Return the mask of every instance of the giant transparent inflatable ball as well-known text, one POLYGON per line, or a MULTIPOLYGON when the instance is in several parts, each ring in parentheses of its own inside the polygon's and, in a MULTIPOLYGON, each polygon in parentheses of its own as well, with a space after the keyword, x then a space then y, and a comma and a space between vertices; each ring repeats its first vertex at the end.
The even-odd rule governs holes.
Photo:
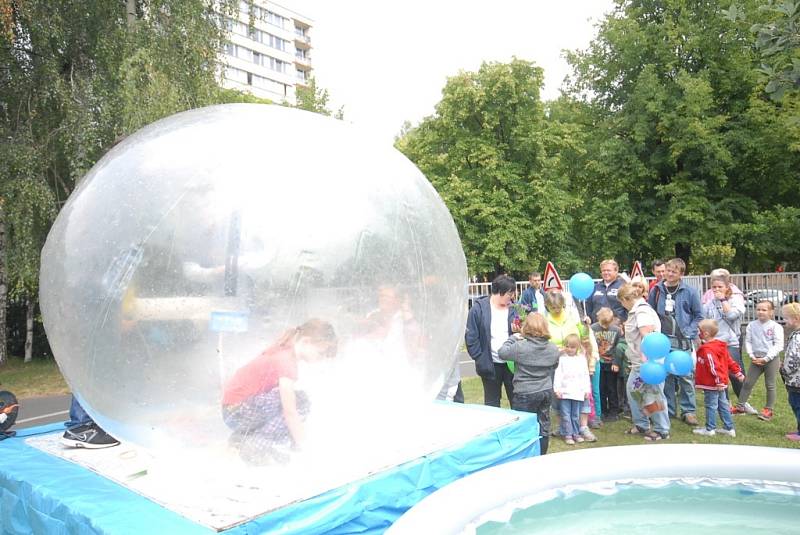
MULTIPOLYGON (((380 142, 343 121, 280 106, 236 104, 210 107, 177 114, 141 129, 110 150, 83 178, 54 223, 41 256, 41 306, 49 342, 67 382, 88 413, 112 435, 156 452, 218 451, 237 442, 229 412, 261 388, 270 392, 276 378, 242 369, 279 342, 295 343, 299 327, 311 321, 331 327, 335 342, 293 358, 297 368, 288 372, 309 442, 328 445, 334 441, 355 452, 360 446, 359 429, 374 435, 373 422, 385 422, 433 400, 453 367, 464 327, 467 276, 464 256, 453 220, 437 192, 414 165, 386 142, 380 142), (246 386, 223 407, 227 389, 236 378, 246 386)), ((265 398, 254 413, 280 417, 280 398, 265 398)), ((286 431, 274 422, 269 439, 286 439, 286 431)))

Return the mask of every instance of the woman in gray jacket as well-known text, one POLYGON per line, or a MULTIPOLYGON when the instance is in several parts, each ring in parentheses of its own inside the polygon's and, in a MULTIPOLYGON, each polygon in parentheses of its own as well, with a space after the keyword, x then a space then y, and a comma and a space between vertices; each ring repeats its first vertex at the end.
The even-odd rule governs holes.
MULTIPOLYGON (((703 305, 703 318, 716 320, 719 327, 719 331, 716 338, 725 342, 731 356, 744 371, 745 367, 742 360, 740 345, 741 325, 742 318, 745 312, 745 305, 743 295, 733 293, 729 279, 724 276, 711 276, 711 284, 712 298, 703 305)), ((740 395, 743 383, 736 379, 735 375, 729 373, 729 380, 738 399, 740 395)))
POLYGON ((550 433, 550 408, 553 396, 553 376, 558 364, 560 354, 558 348, 550 342, 547 322, 542 314, 532 312, 526 318, 519 333, 512 335, 497 352, 501 359, 515 362, 515 370, 513 382, 514 392, 511 402, 512 409, 536 414, 539 422, 540 432, 540 447, 542 456, 547 453, 550 433))

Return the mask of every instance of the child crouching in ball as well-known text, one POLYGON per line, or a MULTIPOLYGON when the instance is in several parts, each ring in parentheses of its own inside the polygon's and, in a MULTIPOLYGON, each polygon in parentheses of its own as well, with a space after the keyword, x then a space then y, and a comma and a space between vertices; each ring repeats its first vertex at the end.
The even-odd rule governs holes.
POLYGON ((700 337, 703 342, 697 350, 697 363, 695 373, 695 379, 696 387, 704 391, 706 418, 706 424, 704 428, 700 427, 694 429, 692 433, 704 436, 712 436, 719 434, 735 437, 736 435, 726 392, 728 384, 728 374, 730 370, 740 382, 744 380, 741 368, 733 359, 728 351, 726 342, 715 338, 719 329, 716 321, 712 319, 706 319, 699 322, 699 331, 700 337), (718 412, 723 423, 723 429, 716 429, 716 416, 718 412))
POLYGON ((231 445, 238 448, 242 459, 249 464, 262 465, 274 461, 285 462, 289 459, 288 450, 302 446, 305 438, 303 421, 309 412, 310 404, 307 395, 296 387, 299 362, 312 363, 336 356, 337 340, 332 326, 323 320, 312 319, 298 327, 285 332, 275 343, 250 362, 236 371, 224 387, 222 405, 223 420, 233 431, 230 441, 231 445))

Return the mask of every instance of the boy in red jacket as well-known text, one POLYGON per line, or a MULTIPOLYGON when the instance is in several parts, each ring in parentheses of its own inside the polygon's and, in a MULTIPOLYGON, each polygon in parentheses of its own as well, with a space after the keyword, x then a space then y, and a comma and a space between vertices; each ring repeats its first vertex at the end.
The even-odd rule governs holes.
POLYGON ((743 380, 743 375, 740 367, 732 358, 729 353, 725 342, 714 338, 718 332, 718 326, 716 321, 712 319, 706 319, 699 322, 699 334, 703 343, 697 350, 697 361, 695 373, 695 379, 696 387, 704 391, 706 415, 706 423, 705 428, 695 428, 692 433, 704 436, 726 435, 732 437, 736 436, 734 425, 726 392, 728 384, 728 374, 729 370, 734 373, 737 379, 743 380), (716 429, 716 415, 718 411, 723 423, 723 429, 716 429))

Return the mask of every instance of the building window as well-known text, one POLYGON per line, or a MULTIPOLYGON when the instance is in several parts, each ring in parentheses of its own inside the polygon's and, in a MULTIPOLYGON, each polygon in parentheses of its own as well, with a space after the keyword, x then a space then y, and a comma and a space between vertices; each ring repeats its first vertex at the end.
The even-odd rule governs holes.
POLYGON ((287 63, 283 61, 270 57, 270 68, 276 72, 285 73, 286 71, 286 67, 287 63))
POLYGON ((253 85, 253 74, 249 72, 247 72, 246 75, 247 79, 246 81, 247 85, 253 85))
POLYGON ((246 84, 247 82, 247 72, 243 70, 231 67, 227 67, 225 71, 225 78, 239 83, 246 84))
POLYGON ((286 84, 281 83, 262 76, 253 75, 253 86, 270 91, 276 94, 286 96, 287 92, 287 88, 286 84))
POLYGON ((296 75, 297 79, 303 82, 306 82, 307 76, 305 71, 298 69, 296 71, 296 75))

